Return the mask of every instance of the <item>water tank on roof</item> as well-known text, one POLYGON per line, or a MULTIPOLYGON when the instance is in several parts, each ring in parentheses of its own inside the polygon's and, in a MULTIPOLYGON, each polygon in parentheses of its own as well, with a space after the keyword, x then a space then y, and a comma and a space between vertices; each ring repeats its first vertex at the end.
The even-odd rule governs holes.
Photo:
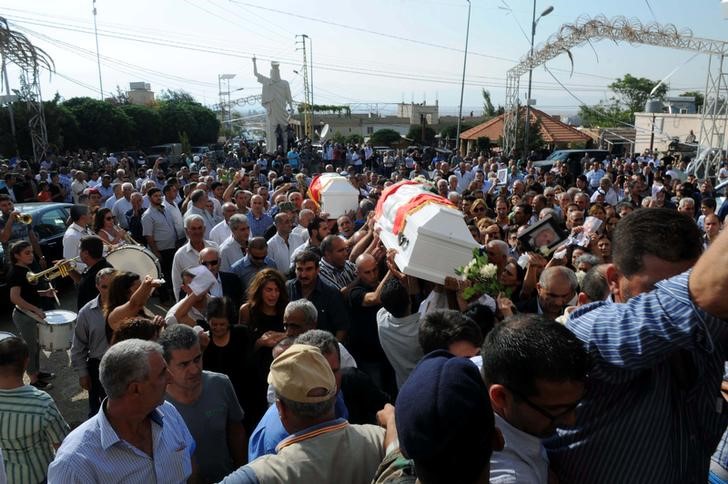
POLYGON ((663 105, 662 101, 655 99, 651 99, 646 102, 645 107, 645 112, 650 113, 663 113, 663 105))
POLYGON ((145 82, 130 82, 130 90, 150 90, 150 84, 145 82))

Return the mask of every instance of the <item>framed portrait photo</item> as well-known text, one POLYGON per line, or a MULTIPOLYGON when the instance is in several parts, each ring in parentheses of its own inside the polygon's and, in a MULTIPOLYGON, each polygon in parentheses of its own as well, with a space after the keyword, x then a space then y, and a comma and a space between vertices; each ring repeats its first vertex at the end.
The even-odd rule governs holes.
POLYGON ((545 256, 550 255, 566 238, 566 234, 563 233, 559 225, 553 217, 548 216, 522 232, 518 238, 526 251, 537 252, 545 256))

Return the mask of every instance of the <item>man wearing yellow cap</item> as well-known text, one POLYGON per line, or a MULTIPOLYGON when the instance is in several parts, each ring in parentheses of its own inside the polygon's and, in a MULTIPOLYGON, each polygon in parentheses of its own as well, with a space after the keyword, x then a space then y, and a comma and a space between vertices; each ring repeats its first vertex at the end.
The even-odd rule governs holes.
POLYGON ((384 429, 373 425, 350 425, 345 419, 335 419, 334 405, 337 391, 336 379, 328 362, 318 349, 310 345, 294 344, 272 362, 268 380, 276 392, 276 405, 284 427, 291 435, 279 443, 276 449, 277 454, 263 456, 235 471, 224 480, 224 484, 295 482, 325 482, 369 483, 384 455, 384 429))

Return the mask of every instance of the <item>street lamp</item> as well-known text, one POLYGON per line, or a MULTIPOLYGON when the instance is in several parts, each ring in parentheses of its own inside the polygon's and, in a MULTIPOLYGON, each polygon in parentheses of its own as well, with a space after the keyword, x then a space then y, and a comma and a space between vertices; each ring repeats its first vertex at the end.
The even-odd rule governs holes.
POLYGON ((460 136, 462 116, 462 110, 464 90, 464 84, 465 78, 468 47, 469 35, 469 29, 471 10, 471 4, 470 0, 466 0, 468 3, 468 12, 466 32, 465 47, 463 64, 459 110, 457 125, 456 136, 455 153, 459 153, 460 143, 460 136))
MULTIPOLYGON (((226 94, 228 103, 229 106, 230 102, 230 79, 236 78, 236 74, 218 74, 219 101, 221 114, 221 123, 225 123, 225 109, 224 105, 223 94, 226 94), (227 92, 222 92, 221 81, 226 79, 227 83, 227 92)), ((231 122, 228 125, 229 130, 231 127, 231 122)))
MULTIPOLYGON (((527 156, 529 136, 530 110, 531 101, 532 79, 532 67, 529 68, 528 87, 526 106, 525 128, 524 135, 524 145, 523 149, 524 157, 527 156)), ((536 0, 533 0, 533 11, 529 60, 533 56, 534 40, 537 23, 543 17, 548 15, 553 12, 554 8, 553 6, 548 6, 536 19, 536 0)))

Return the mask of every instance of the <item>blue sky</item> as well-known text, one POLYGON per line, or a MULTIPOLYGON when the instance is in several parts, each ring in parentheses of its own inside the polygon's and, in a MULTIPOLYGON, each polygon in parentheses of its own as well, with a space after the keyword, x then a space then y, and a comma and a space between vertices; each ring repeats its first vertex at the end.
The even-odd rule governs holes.
MULTIPOLYGON (((380 109, 401 101, 439 100, 442 113, 455 113, 459 100, 467 10, 466 0, 271 1, 255 0, 156 0, 96 1, 104 90, 126 89, 130 81, 148 81, 154 90, 183 88, 205 104, 217 103, 217 74, 235 73, 230 89, 238 89, 233 98, 260 92, 252 73, 251 55, 257 54, 261 71, 267 72, 270 59, 280 60, 282 76, 290 81, 294 99, 303 101, 303 82, 300 76, 301 54, 295 50, 295 34, 308 34, 312 39, 314 98, 315 103, 353 104, 360 110, 381 102, 380 109)), ((0 0, 0 16, 6 17, 55 59, 57 75, 42 74, 43 93, 47 97, 58 91, 63 97, 99 96, 91 1, 61 0, 0 0)), ((494 104, 504 104, 506 71, 528 51, 529 43, 520 28, 529 32, 532 2, 527 0, 472 0, 471 28, 463 111, 481 110, 481 86, 491 91, 494 104)), ((659 80, 694 56, 689 52, 603 41, 574 49, 574 74, 570 76, 570 64, 565 54, 547 63, 551 70, 579 99, 591 104, 610 95, 606 85, 627 73, 659 80)), ((728 20, 723 19, 719 0, 613 0, 609 2, 562 0, 538 0, 537 13, 553 4, 554 12, 539 22, 536 38, 537 45, 563 25, 583 15, 625 16, 647 22, 673 23, 699 37, 728 40, 728 20)), ((563 90, 542 67, 534 71, 533 95, 539 107, 550 113, 574 112, 579 102, 563 90)), ((669 82, 672 94, 705 88, 707 58, 700 54, 682 66, 669 82)), ((10 69, 11 85, 17 85, 17 71, 10 69)), ((527 85, 525 76, 521 82, 522 93, 527 85)))

